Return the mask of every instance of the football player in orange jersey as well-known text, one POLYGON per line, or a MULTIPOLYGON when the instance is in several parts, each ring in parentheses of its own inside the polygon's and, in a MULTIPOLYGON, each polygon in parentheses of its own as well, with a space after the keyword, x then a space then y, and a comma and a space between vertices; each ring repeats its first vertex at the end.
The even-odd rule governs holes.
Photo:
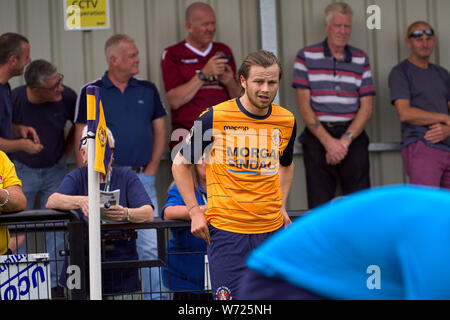
POLYGON ((172 172, 191 217, 191 232, 196 236, 205 240, 208 245, 207 250, 210 267, 212 291, 214 299, 226 298, 233 299, 239 298, 240 282, 241 275, 245 268, 246 255, 276 231, 291 223, 286 211, 285 206, 294 172, 293 155, 293 148, 296 131, 295 119, 291 112, 273 103, 279 86, 282 72, 280 62, 274 54, 262 50, 251 54, 245 59, 239 70, 239 78, 243 93, 241 97, 224 102, 210 108, 200 116, 174 160, 172 172), (208 208, 205 213, 200 209, 194 194, 194 187, 190 173, 190 166, 199 160, 207 147, 211 152, 206 154, 207 164, 207 180, 208 208), (201 140, 201 147, 195 143, 201 140), (198 139, 200 133, 203 139, 198 139))

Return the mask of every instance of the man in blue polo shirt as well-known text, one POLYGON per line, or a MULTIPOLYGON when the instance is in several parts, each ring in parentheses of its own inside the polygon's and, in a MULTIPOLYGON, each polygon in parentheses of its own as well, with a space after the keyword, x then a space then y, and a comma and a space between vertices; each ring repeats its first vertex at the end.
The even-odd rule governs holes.
POLYGON ((24 151, 28 153, 33 154, 40 152, 43 147, 40 143, 39 138, 35 130, 31 127, 20 125, 12 125, 12 115, 11 92, 11 88, 8 82, 11 78, 22 74, 26 65, 31 62, 30 55, 30 45, 27 38, 19 34, 13 33, 5 33, 0 36, 0 149, 6 153, 10 153, 18 151, 24 151))
POLYGON ((370 187, 368 143, 369 139, 364 129, 372 114, 374 89, 368 58, 364 52, 348 45, 351 32, 352 9, 346 3, 333 3, 326 7, 324 27, 327 34, 326 40, 321 43, 307 47, 299 51, 294 65, 293 86, 296 90, 299 112, 306 126, 300 140, 303 146, 309 208, 313 208, 330 200, 335 196, 338 178, 341 184, 343 194, 347 194, 370 187))
MULTIPOLYGON (((154 84, 148 81, 140 80, 133 77, 139 73, 139 52, 132 38, 126 35, 117 34, 108 39, 105 45, 105 52, 108 64, 108 69, 101 79, 88 84, 100 87, 100 96, 104 110, 107 125, 115 136, 116 140, 114 160, 113 166, 129 167, 136 172, 155 206, 154 214, 158 215, 157 200, 155 186, 155 176, 167 142, 167 134, 164 118, 167 114, 163 106, 158 92, 154 84)), ((156 229, 139 229, 137 244, 140 260, 151 260, 157 257, 156 229)), ((80 142, 82 129, 86 121, 86 85, 82 89, 77 104, 75 120, 76 124, 75 135, 75 141, 80 142)), ((161 292, 160 277, 157 268, 152 268, 152 277, 151 282, 147 270, 142 269, 144 292, 150 292, 150 282, 153 292, 161 292)), ((77 149, 77 166, 82 166, 77 149)), ((159 299, 159 295, 152 295, 153 299, 159 299)))
MULTIPOLYGON (((48 198, 57 189, 67 172, 65 153, 68 151, 67 145, 74 141, 65 139, 65 130, 67 121, 73 123, 76 99, 76 93, 71 89, 62 85, 63 75, 58 73, 55 66, 44 60, 35 60, 28 65, 24 74, 26 85, 20 86, 13 90, 11 95, 13 108, 12 122, 16 125, 23 125, 32 127, 36 130, 44 149, 36 154, 29 154, 22 151, 16 152, 12 155, 18 176, 23 182, 23 191, 27 198, 27 211, 35 208, 35 200, 39 194, 40 202, 36 208, 44 209, 48 198)), ((64 237, 63 232, 46 232, 47 249, 51 256, 52 288, 56 287, 58 273, 61 271, 63 260, 57 253, 64 249, 64 237)))

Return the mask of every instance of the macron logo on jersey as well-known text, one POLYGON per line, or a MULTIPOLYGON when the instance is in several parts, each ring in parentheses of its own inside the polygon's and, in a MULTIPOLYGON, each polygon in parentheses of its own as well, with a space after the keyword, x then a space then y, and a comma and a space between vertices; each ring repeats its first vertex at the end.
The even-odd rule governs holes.
POLYGON ((227 131, 248 131, 249 129, 249 127, 245 126, 224 126, 224 130, 227 131))

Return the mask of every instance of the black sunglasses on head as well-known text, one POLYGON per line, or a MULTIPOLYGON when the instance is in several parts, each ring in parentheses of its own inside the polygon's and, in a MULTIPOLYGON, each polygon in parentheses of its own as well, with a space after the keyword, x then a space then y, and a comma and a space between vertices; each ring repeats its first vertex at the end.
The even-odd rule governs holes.
POLYGON ((425 34, 429 36, 433 36, 434 34, 434 30, 430 28, 430 29, 421 30, 417 30, 413 32, 408 35, 408 38, 418 38, 425 34))

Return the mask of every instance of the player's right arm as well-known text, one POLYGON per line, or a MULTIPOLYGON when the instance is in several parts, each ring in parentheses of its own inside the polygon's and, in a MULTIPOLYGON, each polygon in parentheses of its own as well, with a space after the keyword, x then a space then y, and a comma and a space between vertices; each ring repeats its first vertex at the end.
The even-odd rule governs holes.
POLYGON ((191 220, 191 233, 195 236, 204 239, 209 245, 210 239, 208 224, 204 213, 201 209, 196 199, 191 170, 192 165, 200 161, 207 146, 212 143, 212 138, 208 138, 206 132, 212 129, 213 113, 212 108, 209 108, 199 116, 189 134, 184 139, 180 150, 173 160, 172 170, 173 178, 184 201, 188 211, 189 216, 191 220))
POLYGON ((183 155, 179 152, 173 161, 172 170, 173 177, 180 193, 186 205, 191 222, 191 233, 195 236, 204 239, 208 245, 210 240, 208 225, 206 218, 197 201, 195 195, 194 185, 191 173, 191 168, 193 164, 187 162, 183 155))

